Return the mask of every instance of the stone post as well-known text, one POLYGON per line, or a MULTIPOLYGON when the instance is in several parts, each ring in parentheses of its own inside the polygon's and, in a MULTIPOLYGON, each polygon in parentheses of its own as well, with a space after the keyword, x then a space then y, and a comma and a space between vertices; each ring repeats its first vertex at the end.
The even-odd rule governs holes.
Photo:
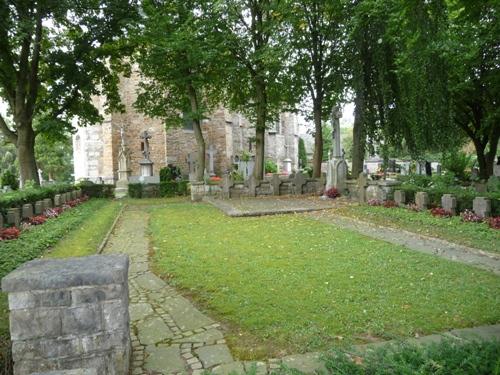
POLYGON ((296 172, 295 177, 293 179, 294 193, 295 195, 299 195, 303 194, 303 188, 306 183, 306 179, 304 175, 300 172, 296 172))
POLYGON ((398 206, 404 206, 406 203, 406 198, 405 191, 401 190, 395 190, 394 193, 394 200, 398 206))
POLYGON ((256 189, 257 187, 260 183, 260 181, 257 181, 255 177, 252 175, 251 175, 248 180, 248 195, 251 197, 255 197, 256 195, 256 189))
POLYGON ((275 196, 279 196, 280 194, 280 190, 281 180, 279 174, 273 174, 272 177, 271 182, 272 190, 272 194, 275 196))
POLYGON ((25 219, 33 217, 34 213, 33 212, 33 205, 31 204, 24 204, 22 207, 22 218, 25 219))
POLYGON ((0 211, 0 230, 2 229, 4 225, 4 220, 3 215, 0 211))
POLYGON ((21 216, 20 209, 18 208, 9 208, 7 212, 7 223, 15 226, 18 227, 20 226, 21 216))
POLYGON ((10 329, 14 367, 14 375, 21 375, 54 371, 58 373, 67 370, 81 370, 77 373, 114 374, 128 374, 130 358, 130 343, 128 301, 128 257, 124 255, 96 255, 87 257, 50 260, 35 260, 26 263, 2 279, 2 291, 9 293, 10 329))
POLYGON ((417 192, 415 195, 415 203, 417 206, 419 210, 425 210, 428 208, 429 202, 429 198, 428 193, 424 192, 417 192))
POLYGON ((66 202, 66 195, 65 193, 61 193, 61 205, 65 204, 66 202))
POLYGON ((43 205, 43 201, 36 201, 34 207, 35 215, 40 215, 42 214, 44 209, 43 205))
POLYGON ((205 186, 204 182, 192 182, 190 183, 191 187, 191 200, 195 202, 198 202, 202 200, 204 195, 205 195, 205 186))
POLYGON ((61 200, 61 196, 60 194, 56 194, 54 197, 54 207, 60 207, 62 203, 61 200))
POLYGON ((44 211, 48 209, 52 208, 52 200, 51 198, 47 198, 43 200, 43 209, 44 211))
POLYGON ((443 209, 447 211, 453 213, 451 214, 456 215, 457 199, 451 194, 444 194, 441 199, 441 205, 443 209))
POLYGON ((489 217, 491 213, 491 203, 490 199, 483 197, 475 197, 473 201, 473 210, 478 216, 483 217, 489 217))
POLYGON ((365 203, 367 200, 366 195, 366 191, 368 184, 368 177, 366 173, 362 172, 361 172, 358 177, 357 181, 358 199, 360 203, 365 203))

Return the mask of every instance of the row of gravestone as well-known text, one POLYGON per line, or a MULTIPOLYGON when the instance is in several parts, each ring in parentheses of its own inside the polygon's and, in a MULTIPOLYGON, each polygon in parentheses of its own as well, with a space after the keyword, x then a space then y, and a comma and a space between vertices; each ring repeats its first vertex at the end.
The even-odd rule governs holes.
MULTIPOLYGON (((475 214, 481 217, 489 217, 491 214, 491 200, 485 197, 476 197, 473 201, 473 210, 475 214)), ((441 198, 441 207, 455 216, 457 213, 457 198, 451 194, 444 194, 441 198)), ((415 204, 419 210, 427 210, 430 204, 429 194, 425 192, 417 192, 415 195, 415 204)), ((398 206, 402 206, 406 204, 406 195, 404 191, 400 190, 396 190, 394 193, 394 200, 398 206)))
POLYGON ((252 197, 266 195, 271 195, 276 196, 288 194, 298 195, 307 194, 315 194, 320 193, 324 190, 325 183, 325 179, 317 179, 307 178, 303 173, 297 173, 289 177, 283 178, 278 174, 273 174, 271 178, 267 178, 259 181, 252 176, 248 179, 246 183, 239 183, 234 181, 230 175, 223 176, 222 198, 229 198, 239 196, 247 196, 252 197))
MULTIPOLYGON (((34 216, 41 215, 48 209, 55 207, 59 207, 63 205, 67 202, 82 197, 82 190, 74 190, 72 191, 54 195, 54 199, 48 198, 31 203, 24 204, 20 207, 9 208, 7 211, 6 220, 6 224, 19 227, 23 219, 28 219, 34 216)), ((0 228, 4 227, 4 217, 0 212, 0 228)))

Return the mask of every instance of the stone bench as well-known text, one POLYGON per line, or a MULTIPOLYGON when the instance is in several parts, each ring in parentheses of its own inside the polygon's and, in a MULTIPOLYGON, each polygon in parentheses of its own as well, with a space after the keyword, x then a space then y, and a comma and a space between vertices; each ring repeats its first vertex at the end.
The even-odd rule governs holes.
POLYGON ((38 373, 71 374, 127 374, 129 369, 130 355, 130 341, 128 303, 128 255, 96 255, 86 257, 62 259, 34 260, 26 263, 2 279, 2 291, 9 293, 10 329, 15 375, 38 373), (77 372, 65 372, 72 369, 77 372))

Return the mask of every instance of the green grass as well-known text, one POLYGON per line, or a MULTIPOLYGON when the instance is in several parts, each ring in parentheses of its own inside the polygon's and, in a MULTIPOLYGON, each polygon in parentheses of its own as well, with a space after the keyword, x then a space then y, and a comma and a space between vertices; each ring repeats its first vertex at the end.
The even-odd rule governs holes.
POLYGON ((500 252, 500 230, 490 229, 486 223, 478 223, 462 222, 460 217, 457 216, 450 218, 433 217, 429 212, 416 212, 401 208, 387 208, 375 206, 361 205, 351 205, 332 210, 333 214, 338 214, 355 218, 361 220, 368 221, 380 225, 399 228, 424 235, 439 238, 471 247, 494 252, 500 252))
MULTIPOLYGON (((92 199, 87 202, 63 213, 58 218, 50 219, 42 225, 33 227, 29 230, 23 232, 18 240, 0 242, 0 278, 23 263, 39 256, 53 246, 47 256, 54 257, 84 256, 95 253, 97 248, 112 224, 121 207, 121 203, 105 199, 92 199)), ((0 293, 0 368, 5 370, 5 375, 11 372, 9 360, 10 356, 8 306, 6 293, 0 293)), ((0 375, 4 373, 0 370, 0 375)))
POLYGON ((500 320, 500 278, 493 274, 439 258, 419 253, 312 220, 300 215, 272 216, 253 218, 227 218, 211 206, 178 203, 152 210, 150 232, 152 236, 156 271, 189 294, 216 318, 223 321, 229 330, 228 341, 235 355, 244 360, 293 353, 327 349, 334 345, 427 334, 454 328, 496 323, 500 320))
POLYGON ((56 258, 60 258, 91 255, 95 253, 100 244, 109 230, 123 204, 113 201, 108 201, 108 203, 97 210, 93 215, 89 217, 73 231, 69 233, 62 239, 54 245, 46 255, 47 257, 56 258))

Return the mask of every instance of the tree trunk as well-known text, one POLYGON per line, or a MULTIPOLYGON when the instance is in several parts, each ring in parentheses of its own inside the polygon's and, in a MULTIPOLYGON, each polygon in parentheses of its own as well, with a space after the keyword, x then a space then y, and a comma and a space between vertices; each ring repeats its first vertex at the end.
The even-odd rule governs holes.
POLYGON ((38 170, 35 157, 35 134, 31 122, 18 126, 17 131, 18 136, 17 141, 17 155, 19 164, 20 176, 20 188, 24 187, 28 181, 32 181, 35 185, 39 185, 39 181, 38 170))
POLYGON ((364 102, 362 94, 357 94, 355 100, 355 115, 353 129, 352 169, 352 178, 356 179, 363 170, 364 159, 366 143, 366 133, 364 127, 363 115, 364 109, 364 102))
POLYGON ((258 181, 262 180, 264 176, 265 142, 265 135, 267 111, 267 104, 265 92, 265 84, 258 79, 257 79, 255 83, 256 105, 256 150, 255 163, 253 173, 254 178, 258 181))
POLYGON ((193 85, 189 84, 187 86, 188 95, 190 100, 191 110, 196 116, 193 120, 193 129, 196 141, 198 148, 197 156, 197 160, 196 181, 200 182, 204 180, 205 162, 205 143, 202 132, 201 125, 201 121, 199 117, 199 107, 198 102, 197 93, 193 85))
MULTIPOLYGON (((475 146, 478 164, 479 164, 479 176, 481 180, 486 180, 493 175, 493 172, 495 160, 495 156, 496 152, 491 152, 485 153, 485 146, 480 143, 479 141, 473 140, 475 146)), ((494 150, 496 151, 496 146, 494 150)))
POLYGON ((322 103, 317 103, 317 102, 313 104, 313 112, 315 128, 315 144, 313 158, 313 178, 321 178, 321 167, 323 156, 323 145, 322 124, 321 107, 322 103))

